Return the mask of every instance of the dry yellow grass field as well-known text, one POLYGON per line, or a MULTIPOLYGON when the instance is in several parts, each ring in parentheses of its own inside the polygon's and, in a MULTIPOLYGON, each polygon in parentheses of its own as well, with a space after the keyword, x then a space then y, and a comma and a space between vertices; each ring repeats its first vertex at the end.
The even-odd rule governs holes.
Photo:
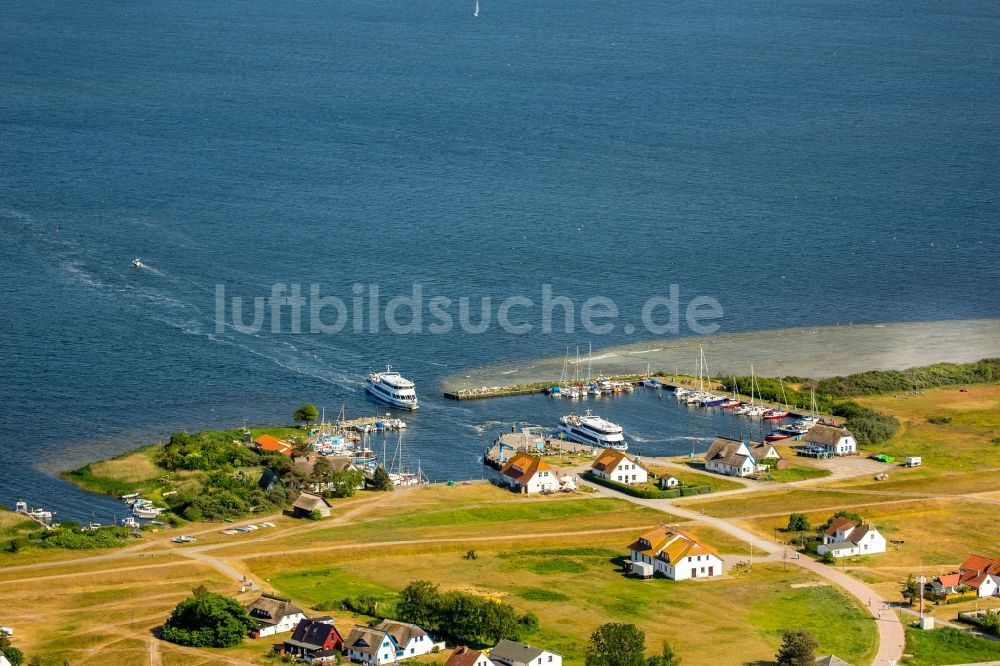
MULTIPOLYGON (((715 647, 705 648, 711 634, 739 636, 749 655, 765 658, 773 654, 782 627, 803 614, 831 646, 859 656, 869 652, 875 633, 852 603, 830 587, 798 587, 813 582, 805 572, 772 566, 755 568, 753 573, 727 580, 677 584, 662 580, 642 582, 622 577, 619 561, 633 537, 668 516, 621 501, 598 498, 520 498, 482 483, 468 486, 420 488, 387 495, 368 494, 337 504, 336 517, 318 523, 273 517, 276 528, 229 536, 218 535, 219 526, 189 526, 184 532, 203 532, 203 538, 188 547, 169 543, 170 532, 148 535, 142 545, 121 551, 76 554, 80 561, 9 567, 0 570, 0 605, 16 611, 19 646, 41 666, 63 664, 171 664, 268 663, 271 640, 251 641, 229 650, 195 650, 162 643, 150 633, 197 584, 248 601, 255 595, 238 593, 236 580, 219 567, 249 574, 268 589, 283 592, 305 607, 369 591, 392 595, 413 578, 429 577, 444 586, 506 599, 520 611, 537 611, 544 629, 532 638, 567 653, 569 664, 580 662, 579 650, 587 633, 602 621, 638 621, 649 634, 650 650, 664 637, 675 643, 691 665, 743 663, 715 641, 715 647), (417 543, 377 546, 369 538, 400 540, 392 525, 415 523, 410 535, 417 543), (853 628, 848 643, 823 629, 837 620, 853 628), (330 531, 343 533, 339 540, 312 537, 330 531), (291 540, 309 551, 289 553, 291 540), (463 558, 470 547, 479 553, 476 561, 463 558), (365 536, 346 544, 352 533, 365 536)), ((712 528, 689 522, 684 526, 725 552, 741 553, 744 545, 712 528)), ((357 619, 335 608, 332 612, 345 632, 357 619)))
POLYGON ((163 470, 154 464, 148 455, 144 453, 135 453, 124 457, 93 463, 89 466, 93 476, 128 483, 137 483, 157 478, 164 474, 163 470))

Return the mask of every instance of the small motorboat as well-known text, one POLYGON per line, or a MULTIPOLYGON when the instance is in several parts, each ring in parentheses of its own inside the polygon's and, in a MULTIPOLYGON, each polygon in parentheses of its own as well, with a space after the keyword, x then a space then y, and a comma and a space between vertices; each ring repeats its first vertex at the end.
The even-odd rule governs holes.
POLYGON ((133 267, 137 269, 145 268, 144 267, 144 265, 140 259, 141 258, 134 258, 132 262, 133 267))

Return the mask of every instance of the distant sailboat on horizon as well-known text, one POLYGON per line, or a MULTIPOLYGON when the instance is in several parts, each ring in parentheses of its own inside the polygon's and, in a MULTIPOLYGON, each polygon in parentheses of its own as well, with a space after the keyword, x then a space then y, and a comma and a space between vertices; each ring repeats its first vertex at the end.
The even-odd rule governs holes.
POLYGON ((476 0, 473 16, 478 18, 480 9, 478 0, 476 0))

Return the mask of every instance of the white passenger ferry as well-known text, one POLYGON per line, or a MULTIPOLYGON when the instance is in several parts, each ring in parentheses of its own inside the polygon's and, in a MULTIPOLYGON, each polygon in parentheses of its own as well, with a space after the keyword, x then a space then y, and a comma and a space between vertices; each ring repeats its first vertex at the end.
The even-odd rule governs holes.
POLYGON ((418 403, 413 382, 401 376, 398 372, 394 371, 387 365, 385 372, 370 374, 366 382, 366 391, 383 402, 399 408, 413 410, 417 409, 418 403))
POLYGON ((615 449, 623 451, 629 449, 620 426, 594 415, 589 410, 582 416, 571 414, 560 418, 559 432, 564 433, 569 439, 585 444, 615 449))

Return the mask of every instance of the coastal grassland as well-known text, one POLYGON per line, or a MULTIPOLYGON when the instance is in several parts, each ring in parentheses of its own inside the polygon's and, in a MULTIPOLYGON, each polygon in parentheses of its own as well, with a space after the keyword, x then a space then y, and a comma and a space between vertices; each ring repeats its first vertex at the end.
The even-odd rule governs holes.
POLYGON ((0 604, 16 619, 17 645, 39 666, 60 665, 66 660, 73 664, 93 662, 103 655, 104 663, 127 664, 149 664, 149 657, 145 646, 151 630, 162 622, 179 600, 187 596, 192 588, 202 584, 222 593, 234 594, 234 584, 209 566, 196 562, 171 560, 168 556, 120 561, 97 561, 42 569, 5 571, 0 586, 0 604), (145 562, 142 568, 133 568, 134 561, 145 562), (142 650, 134 641, 143 643, 142 650))
POLYGON ((459 590, 511 603, 519 612, 532 611, 540 617, 540 629, 524 638, 563 653, 568 664, 581 664, 587 638, 597 625, 608 621, 635 622, 647 632, 647 644, 652 650, 663 639, 671 640, 687 664, 741 664, 754 659, 771 659, 779 643, 782 628, 806 628, 816 633, 823 649, 863 664, 872 655, 876 640, 875 628, 857 605, 833 588, 825 586, 791 587, 819 582, 798 568, 783 570, 780 565, 759 565, 751 572, 713 581, 670 582, 664 579, 640 581, 621 573, 625 539, 612 535, 557 539, 495 548, 491 545, 476 545, 477 559, 465 559, 466 547, 460 544, 414 555, 383 549, 321 553, 322 564, 276 557, 250 562, 254 573, 267 578, 276 589, 307 605, 332 606, 345 596, 368 595, 378 599, 381 609, 391 608, 396 594, 410 581, 424 578, 440 585, 443 590, 459 590), (741 648, 737 653, 727 646, 738 639, 741 648))
MULTIPOLYGON (((897 548, 890 546, 888 552, 856 559, 858 567, 876 570, 887 567, 901 571, 921 567, 933 567, 934 575, 940 575, 939 567, 956 567, 971 552, 990 553, 1000 551, 1000 534, 991 528, 1000 507, 996 504, 961 500, 937 500, 915 499, 886 505, 873 505, 851 509, 876 526, 886 539, 905 542, 897 548)), ((776 528, 781 529, 787 525, 788 514, 740 521, 760 534, 774 536, 776 528)), ((813 526, 821 524, 833 515, 831 511, 798 511, 807 515, 813 526)))
POLYGON ((158 481, 169 473, 157 465, 155 461, 156 454, 159 449, 158 445, 152 445, 120 455, 109 460, 92 463, 71 471, 61 473, 61 477, 88 491, 106 495, 119 496, 137 492, 146 494, 152 492, 162 484, 158 481))
POLYGON ((850 506, 876 503, 883 499, 877 496, 839 492, 835 490, 813 491, 792 488, 786 489, 777 489, 713 499, 692 498, 675 501, 677 505, 687 509, 702 510, 708 515, 725 518, 764 516, 775 514, 786 514, 794 511, 801 512, 852 507, 850 506))
POLYGON ((895 417, 901 422, 901 428, 888 443, 872 447, 901 459, 907 456, 923 456, 923 468, 944 472, 977 473, 984 477, 987 470, 1000 471, 1000 444, 995 441, 1000 435, 1000 385, 989 384, 927 390, 924 395, 885 395, 857 399, 863 405, 895 417))
POLYGON ((1000 661, 1000 642, 987 640, 948 628, 941 628, 931 631, 924 631, 907 626, 905 654, 910 655, 903 658, 901 663, 911 666, 937 666, 947 664, 983 663, 987 662, 1000 661))
MULTIPOLYGON (((886 553, 838 560, 836 566, 871 586, 887 599, 901 600, 901 586, 909 574, 931 578, 956 570, 969 553, 994 553, 1000 551, 1000 537, 992 527, 999 507, 995 504, 962 500, 937 500, 915 499, 889 504, 858 507, 850 510, 860 513, 865 520, 874 523, 887 540, 904 542, 897 546, 890 544, 886 553)), ((784 541, 792 539, 794 535, 780 531, 787 525, 788 515, 736 521, 741 525, 764 536, 784 541)), ((943 605, 932 609, 932 614, 945 619, 954 619, 958 611, 972 608, 943 605)), ((831 517, 832 511, 805 512, 814 527, 831 517)), ((987 607, 993 604, 987 603, 978 607, 987 607)))
MULTIPOLYGON (((393 513, 387 506, 385 512, 366 513, 361 517, 349 515, 347 523, 338 523, 335 517, 328 528, 319 523, 315 529, 305 530, 282 538, 282 545, 289 550, 327 546, 348 547, 354 544, 397 542, 414 542, 424 540, 460 540, 464 538, 510 540, 522 534, 530 537, 553 533, 615 531, 620 535, 630 529, 641 531, 658 522, 677 519, 667 514, 616 499, 570 499, 546 498, 552 501, 505 501, 473 507, 445 508, 418 513, 407 511, 393 513)), ((220 552, 239 556, 243 551, 243 546, 234 546, 220 552)))
POLYGON ((780 483, 799 481, 822 478, 831 474, 830 470, 804 465, 795 465, 790 459, 790 466, 784 469, 773 469, 771 472, 771 480, 780 483))
POLYGON ((0 543, 6 540, 20 536, 34 531, 38 528, 38 524, 31 519, 23 515, 0 508, 0 543))

